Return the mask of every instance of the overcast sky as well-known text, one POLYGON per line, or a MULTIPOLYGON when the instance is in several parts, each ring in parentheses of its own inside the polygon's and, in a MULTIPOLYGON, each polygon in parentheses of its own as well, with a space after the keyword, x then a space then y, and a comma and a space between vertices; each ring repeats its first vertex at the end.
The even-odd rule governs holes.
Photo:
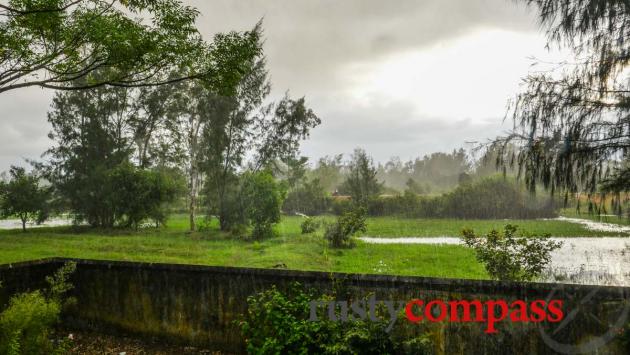
MULTIPOLYGON (((322 119, 322 125, 313 130, 311 139, 302 145, 303 154, 313 158, 340 153, 350 153, 356 147, 363 147, 380 162, 395 156, 405 159, 464 146, 467 141, 484 141, 510 128, 510 122, 503 123, 507 100, 517 92, 521 80, 530 69, 531 57, 551 58, 546 50, 544 34, 538 28, 534 12, 510 0, 343 0, 247 0, 186 1, 201 11, 197 26, 209 40, 215 32, 251 29, 258 20, 263 19, 266 40, 265 48, 275 96, 280 97, 287 89, 293 97, 306 96, 307 102, 322 119)), ((23 158, 37 158, 51 143, 47 137, 50 127, 45 118, 53 92, 36 87, 0 94, 0 172, 13 164, 23 164, 23 158)))

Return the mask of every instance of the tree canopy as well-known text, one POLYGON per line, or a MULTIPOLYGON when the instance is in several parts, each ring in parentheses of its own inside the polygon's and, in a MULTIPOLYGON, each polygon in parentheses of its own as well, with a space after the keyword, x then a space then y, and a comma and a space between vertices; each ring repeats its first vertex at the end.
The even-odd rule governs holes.
POLYGON ((134 87, 176 82, 190 78, 200 79, 225 94, 231 94, 247 68, 246 62, 260 50, 258 31, 242 33, 233 32, 215 35, 213 43, 207 44, 195 28, 198 11, 175 0, 121 0, 117 1, 91 0, 10 0, 6 3, 0 3, 0 93, 21 88, 33 86, 63 90, 74 90, 92 88, 106 85, 122 87, 134 87))
POLYGON ((535 191, 538 184, 552 191, 581 192, 591 193, 599 190, 626 191, 630 189, 630 166, 628 159, 630 144, 630 73, 627 68, 630 58, 630 5, 629 1, 609 0, 523 0, 538 9, 540 22, 547 32, 549 46, 570 49, 575 55, 575 61, 559 63, 552 69, 534 72, 525 78, 523 91, 511 102, 509 114, 514 119, 515 129, 508 136, 498 139, 501 148, 496 162, 501 166, 515 166, 531 191, 535 191))

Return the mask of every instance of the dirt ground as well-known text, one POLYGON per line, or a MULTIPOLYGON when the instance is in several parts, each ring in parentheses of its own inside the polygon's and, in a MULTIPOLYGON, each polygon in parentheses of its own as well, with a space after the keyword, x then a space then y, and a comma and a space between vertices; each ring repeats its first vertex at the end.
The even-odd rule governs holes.
POLYGON ((225 353, 187 346, 179 346, 160 343, 158 339, 152 340, 132 338, 131 337, 106 335, 98 333, 67 330, 64 330, 55 332, 59 336, 63 335, 71 344, 69 354, 78 355, 223 355, 225 353))

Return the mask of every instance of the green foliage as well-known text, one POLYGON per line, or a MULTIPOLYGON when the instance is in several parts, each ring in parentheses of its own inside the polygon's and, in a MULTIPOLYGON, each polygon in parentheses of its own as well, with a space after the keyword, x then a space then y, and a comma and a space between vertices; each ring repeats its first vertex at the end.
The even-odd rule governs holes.
POLYGON ((321 221, 313 218, 308 217, 310 218, 305 218, 303 222, 300 225, 302 235, 303 234, 313 233, 319 229, 321 225, 321 221))
POLYGON ((600 183, 617 193, 630 191, 630 161, 626 153, 630 147, 630 141, 623 132, 627 129, 627 118, 630 111, 630 73, 626 70, 628 62, 630 28, 627 24, 630 17, 630 7, 627 1, 575 0, 522 0, 537 10, 540 25, 547 34, 548 46, 570 51, 580 60, 560 63, 552 69, 532 71, 523 81, 523 91, 513 99, 509 114, 514 121, 514 130, 504 137, 497 138, 496 143, 500 147, 498 163, 503 167, 516 167, 531 192, 541 186, 553 193, 597 192, 600 183))
POLYGON ((507 224, 503 233, 493 230, 485 236, 477 236, 473 230, 467 229, 463 230, 463 240, 466 245, 474 249, 478 261, 484 264, 489 275, 498 280, 523 281, 531 281, 538 277, 551 260, 551 252, 560 247, 563 243, 549 240, 550 235, 538 236, 517 236, 517 227, 507 224))
POLYGON ((331 157, 327 156, 323 157, 318 160, 314 169, 308 172, 307 171, 307 176, 312 179, 318 179, 325 192, 333 193, 343 181, 342 171, 343 167, 342 159, 343 159, 342 153, 331 157))
POLYGON ((38 176, 31 174, 27 174, 23 168, 12 166, 10 170, 10 180, 6 183, 0 181, 0 217, 5 217, 18 216, 22 223, 23 230, 26 230, 26 222, 30 220, 40 223, 44 221, 48 218, 50 192, 48 188, 40 187, 38 176))
POLYGON ((285 292, 281 292, 275 286, 248 298, 248 310, 240 326, 249 354, 431 354, 431 345, 426 337, 421 337, 420 341, 400 339, 397 333, 387 333, 388 322, 383 320, 374 321, 366 320, 358 320, 347 322, 335 322, 324 319, 309 321, 310 302, 316 300, 334 300, 330 295, 318 296, 311 290, 307 290, 296 282, 285 292))
POLYGON ((410 178, 405 182, 406 190, 404 191, 408 191, 412 193, 420 195, 423 194, 430 192, 430 188, 428 186, 424 186, 419 183, 415 180, 411 178, 410 178))
POLYGON ((173 201, 182 187, 174 178, 162 172, 139 169, 128 163, 120 165, 112 170, 107 183, 111 184, 112 198, 114 206, 114 218, 122 224, 128 227, 133 226, 137 228, 142 221, 148 218, 153 219, 157 225, 165 223, 166 216, 165 205, 173 201))
POLYGON ((558 204, 555 200, 548 197, 537 197, 528 193, 523 185, 518 183, 513 179, 500 176, 494 176, 463 184, 452 191, 436 197, 422 196, 406 191, 403 195, 385 196, 368 200, 368 213, 373 216, 381 216, 394 215, 417 218, 448 218, 471 219, 527 219, 555 217, 558 204))
POLYGON ((501 176, 495 176, 482 179, 474 183, 468 183, 460 185, 453 191, 442 196, 442 216, 448 217, 469 219, 476 218, 547 218, 556 216, 556 205, 554 200, 546 197, 538 198, 528 193, 523 185, 519 185, 512 179, 507 179, 501 176))
POLYGON ((288 193, 283 205, 283 211, 287 213, 302 213, 308 215, 320 215, 326 213, 330 207, 331 203, 331 199, 325 192, 318 179, 304 182, 302 185, 294 188, 288 193))
POLYGON ((253 225, 252 237, 258 239, 273 236, 273 225, 280 222, 281 214, 280 208, 286 195, 286 190, 274 178, 271 173, 266 171, 255 173, 246 173, 243 178, 243 200, 246 201, 246 214, 247 218, 253 225))
POLYGON ((65 342, 55 344, 50 338, 52 328, 59 320, 60 314, 65 303, 63 296, 73 286, 67 282, 70 275, 77 266, 73 263, 67 263, 52 276, 45 279, 49 284, 49 288, 46 292, 38 291, 19 294, 12 297, 7 308, 0 313, 0 354, 17 355, 24 354, 32 355, 65 354, 69 345, 65 342))
POLYGON ((398 191, 409 190, 418 194, 425 194, 431 192, 443 192, 451 189, 457 186, 460 174, 468 172, 471 168, 468 157, 464 149, 461 149, 450 152, 437 152, 418 158, 404 162, 397 157, 391 159, 378 167, 378 177, 385 185, 398 191), (410 180, 420 186, 410 186, 410 180))
POLYGON ((338 217, 336 222, 326 226, 325 234, 325 238, 333 248, 352 247, 353 245, 352 237, 359 232, 366 232, 367 228, 366 223, 366 217, 367 213, 366 209, 362 207, 358 207, 349 212, 344 213, 342 216, 338 217))
POLYGON ((198 11, 175 0, 140 1, 136 0, 120 1, 114 6, 105 0, 48 0, 44 1, 12 0, 0 8, 0 55, 3 59, 0 63, 0 92, 32 86, 40 86, 45 88, 86 89, 108 85, 123 87, 154 85, 191 78, 201 79, 223 95, 231 95, 243 72, 243 63, 248 61, 260 50, 258 34, 254 32, 218 34, 212 44, 205 43, 195 27, 198 11))
POLYGON ((382 183, 377 180, 377 171, 374 165, 371 157, 369 157, 365 151, 361 149, 356 149, 349 164, 349 172, 345 181, 341 186, 340 191, 351 196, 354 203, 363 206, 367 206, 368 201, 378 195, 382 189, 382 183))

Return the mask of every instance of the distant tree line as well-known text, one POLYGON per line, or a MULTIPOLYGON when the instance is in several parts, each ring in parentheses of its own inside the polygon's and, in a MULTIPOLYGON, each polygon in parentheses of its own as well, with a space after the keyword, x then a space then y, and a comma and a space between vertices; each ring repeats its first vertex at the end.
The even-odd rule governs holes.
MULTIPOLYGON (((393 189, 379 178, 379 169, 368 154, 362 149, 356 149, 348 161, 342 161, 342 156, 321 159, 313 169, 309 169, 305 158, 286 166, 286 174, 288 183, 288 194, 283 206, 284 212, 314 215, 330 213, 341 215, 360 207, 365 208, 370 216, 398 216, 422 218, 536 218, 556 216, 557 209, 561 204, 553 198, 546 196, 534 196, 527 191, 524 185, 508 174, 503 175, 496 171, 494 160, 496 156, 493 150, 477 161, 469 161, 463 151, 456 151, 453 155, 445 154, 434 154, 423 159, 427 161, 446 159, 452 161, 453 156, 465 158, 467 170, 458 174, 453 188, 441 194, 428 194, 417 186, 413 179, 403 191, 393 189), (330 182, 337 181, 333 194, 321 184, 322 179, 330 182)), ((393 167, 389 171, 402 172, 393 167)))

